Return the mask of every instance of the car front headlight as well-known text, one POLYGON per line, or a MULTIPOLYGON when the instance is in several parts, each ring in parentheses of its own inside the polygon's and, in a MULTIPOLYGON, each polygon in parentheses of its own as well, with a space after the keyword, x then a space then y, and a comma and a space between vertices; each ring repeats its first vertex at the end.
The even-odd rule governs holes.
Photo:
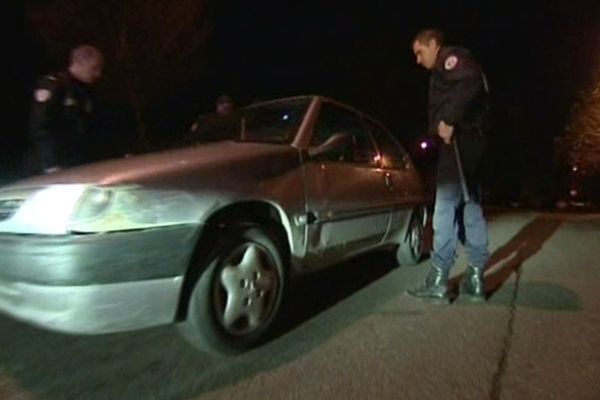
POLYGON ((190 223, 197 220, 194 198, 185 192, 159 189, 148 189, 138 186, 116 186, 112 187, 81 185, 54 185, 31 192, 10 219, 0 222, 0 232, 59 235, 73 233, 99 233, 131 230, 190 223))
POLYGON ((86 189, 85 185, 54 185, 49 187, 31 189, 15 193, 3 193, 3 197, 10 198, 14 196, 20 200, 20 207, 14 211, 11 217, 0 223, 0 232, 27 234, 44 234, 55 235, 66 234, 66 224, 76 204, 86 189))
POLYGON ((196 222, 198 218, 193 197, 185 192, 161 189, 150 189, 137 186, 124 186, 122 187, 89 187, 81 196, 68 221, 67 231, 77 233, 97 233, 143 229, 196 222))
POLYGON ((80 221, 85 221, 92 220, 101 216, 109 209, 114 198, 114 193, 111 189, 95 187, 91 187, 86 189, 76 205, 75 210, 71 215, 71 220, 80 221))

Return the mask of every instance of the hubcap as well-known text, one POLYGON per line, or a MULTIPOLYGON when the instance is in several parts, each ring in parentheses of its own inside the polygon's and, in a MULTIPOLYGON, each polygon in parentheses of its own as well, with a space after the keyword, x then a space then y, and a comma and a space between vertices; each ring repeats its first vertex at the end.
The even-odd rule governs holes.
POLYGON ((422 250, 422 226, 418 223, 414 223, 411 231, 409 241, 410 239, 410 247, 412 252, 415 257, 420 257, 422 250))
POLYGON ((233 251, 230 256, 226 258, 220 273, 215 298, 215 308, 226 331, 233 335, 244 335, 252 332, 259 328, 270 316, 277 300, 280 281, 275 262, 266 249, 255 243, 246 243, 233 251))

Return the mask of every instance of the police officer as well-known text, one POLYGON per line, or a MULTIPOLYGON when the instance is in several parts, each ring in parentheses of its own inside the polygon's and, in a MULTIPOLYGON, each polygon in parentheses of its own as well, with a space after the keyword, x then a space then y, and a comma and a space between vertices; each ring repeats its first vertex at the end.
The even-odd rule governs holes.
POLYGON ((95 106, 90 85, 101 77, 104 60, 102 53, 95 47, 90 45, 81 45, 71 50, 69 66, 66 71, 44 77, 40 79, 33 93, 33 100, 30 127, 30 135, 43 172, 48 173, 53 172, 61 168, 82 164, 91 160, 91 149, 88 148, 90 126, 95 106))
POLYGON ((220 117, 228 115, 235 109, 235 105, 232 98, 226 94, 220 94, 215 101, 215 105, 214 114, 203 115, 199 116, 193 124, 190 129, 191 132, 197 132, 201 125, 212 122, 220 117))
POLYGON ((234 110, 235 106, 233 99, 228 94, 221 94, 217 99, 215 103, 215 113, 220 116, 226 115, 230 113, 234 110))
POLYGON ((433 219, 434 236, 431 268, 425 280, 419 287, 406 292, 417 298, 441 300, 444 304, 448 302, 448 275, 455 261, 458 239, 458 225, 457 216, 462 215, 468 259, 468 265, 460 290, 460 296, 469 300, 484 301, 483 270, 489 256, 486 224, 480 204, 479 171, 484 145, 487 111, 487 83, 480 67, 465 49, 457 47, 445 47, 443 34, 438 30, 428 29, 418 33, 413 40, 412 47, 417 63, 430 71, 429 96, 429 119, 430 133, 438 137, 440 142, 436 184, 436 195, 433 219))

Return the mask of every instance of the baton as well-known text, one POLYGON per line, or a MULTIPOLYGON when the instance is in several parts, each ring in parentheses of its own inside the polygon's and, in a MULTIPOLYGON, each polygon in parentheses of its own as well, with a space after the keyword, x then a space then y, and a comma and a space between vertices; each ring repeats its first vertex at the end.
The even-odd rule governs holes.
POLYGON ((461 186, 463 194, 463 199, 465 203, 469 203, 470 199, 469 193, 466 180, 464 173, 463 167, 457 141, 453 134, 452 141, 452 145, 454 149, 454 152, 458 170, 460 181, 461 186))

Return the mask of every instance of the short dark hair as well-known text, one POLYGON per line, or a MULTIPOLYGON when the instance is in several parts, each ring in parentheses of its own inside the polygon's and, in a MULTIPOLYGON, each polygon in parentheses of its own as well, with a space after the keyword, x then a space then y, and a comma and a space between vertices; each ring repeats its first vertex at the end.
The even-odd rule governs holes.
POLYGON ((411 44, 418 42, 424 44, 428 44, 430 40, 435 40, 439 46, 443 46, 445 42, 445 38, 444 34, 441 30, 429 28, 428 29, 424 29, 418 32, 415 36, 411 44))
POLYGON ((85 45, 80 45, 72 49, 70 57, 70 63, 82 63, 99 62, 103 62, 104 58, 102 52, 97 48, 93 46, 88 44, 83 44, 85 45))
POLYGON ((221 94, 223 95, 219 95, 216 101, 216 104, 228 103, 233 104, 233 101, 232 97, 226 94, 221 94))

